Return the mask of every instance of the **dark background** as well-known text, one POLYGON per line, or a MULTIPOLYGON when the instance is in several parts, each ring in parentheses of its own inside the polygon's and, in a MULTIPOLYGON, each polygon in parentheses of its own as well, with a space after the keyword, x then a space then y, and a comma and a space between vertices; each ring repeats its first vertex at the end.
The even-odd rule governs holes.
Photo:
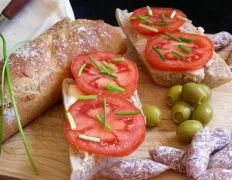
POLYGON ((114 14, 116 8, 127 9, 130 11, 132 11, 137 8, 147 5, 157 7, 171 7, 179 9, 183 11, 188 17, 188 18, 192 20, 195 26, 203 26, 207 33, 215 33, 223 30, 228 31, 232 34, 232 0, 171 0, 113 0, 109 0, 105 1, 101 0, 70 0, 75 14, 76 18, 101 19, 108 23, 113 25, 117 25, 116 19, 114 14))

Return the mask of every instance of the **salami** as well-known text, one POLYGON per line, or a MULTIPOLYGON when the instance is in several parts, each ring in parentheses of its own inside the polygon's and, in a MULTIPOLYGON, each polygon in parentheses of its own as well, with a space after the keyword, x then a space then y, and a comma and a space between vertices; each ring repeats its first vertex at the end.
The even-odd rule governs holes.
POLYGON ((191 179, 197 179, 207 168, 209 162, 210 154, 216 150, 218 150, 224 147, 230 142, 230 138, 231 136, 229 131, 227 130, 222 129, 218 128, 213 132, 211 132, 207 127, 200 132, 195 135, 189 148, 187 153, 186 170, 187 176, 191 179))
POLYGON ((232 35, 230 33, 223 31, 212 35, 208 34, 207 36, 211 39, 214 44, 214 47, 215 51, 219 50, 229 45, 232 41, 232 35))
POLYGON ((225 169, 221 169, 220 168, 216 169, 211 169, 204 172, 197 180, 232 180, 232 170, 225 169))
POLYGON ((171 168, 168 167, 168 166, 161 164, 149 159, 134 159, 130 160, 123 160, 116 163, 112 166, 102 171, 101 174, 107 178, 117 180, 142 180, 150 178, 158 175, 171 168))
POLYGON ((182 150, 176 148, 164 146, 158 146, 160 147, 151 148, 149 152, 152 159, 157 162, 168 166, 172 169, 176 171, 181 173, 185 173, 186 171, 186 153, 182 150))
POLYGON ((213 154, 210 158, 209 164, 208 167, 209 169, 216 168, 220 168, 231 169, 232 167, 232 141, 230 141, 230 144, 229 144, 225 147, 219 151, 213 154))

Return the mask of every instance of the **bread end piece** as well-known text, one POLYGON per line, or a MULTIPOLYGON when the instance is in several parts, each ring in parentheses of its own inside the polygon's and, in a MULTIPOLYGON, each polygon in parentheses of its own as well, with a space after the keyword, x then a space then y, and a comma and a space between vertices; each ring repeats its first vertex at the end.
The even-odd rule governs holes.
MULTIPOLYGON (((228 82, 232 80, 232 74, 228 66, 223 59, 219 57, 215 52, 215 58, 213 58, 213 62, 203 68, 196 71, 183 72, 179 72, 163 71, 155 69, 150 66, 146 60, 144 55, 144 51, 147 41, 147 37, 138 33, 130 27, 130 23, 128 20, 131 13, 125 10, 116 9, 116 16, 118 23, 128 38, 132 45, 139 58, 142 62, 152 77, 155 82, 160 85, 166 87, 170 87, 177 84, 183 84, 189 82, 204 83, 208 85, 212 88, 219 86, 228 82)), ((181 31, 188 32, 188 34, 191 29, 195 33, 193 25, 184 25, 181 31)))

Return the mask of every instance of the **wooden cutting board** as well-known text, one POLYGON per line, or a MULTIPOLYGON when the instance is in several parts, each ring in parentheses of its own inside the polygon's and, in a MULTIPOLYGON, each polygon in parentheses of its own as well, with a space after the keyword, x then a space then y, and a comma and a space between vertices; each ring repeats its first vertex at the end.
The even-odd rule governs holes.
MULTIPOLYGON (((17 134, 5 142, 0 160, 0 175, 4 175, 12 177, 17 177, 23 179, 31 179, 35 180, 44 179, 69 180, 70 168, 68 148, 63 132, 63 124, 65 117, 62 102, 60 102, 52 107, 25 128, 24 129, 32 153, 40 172, 40 176, 35 176, 31 167, 30 166, 22 144, 19 135, 17 134)), ((128 50, 127 55, 135 60, 139 69, 139 82, 138 93, 143 104, 149 103, 158 106, 162 112, 162 119, 161 124, 157 127, 147 129, 146 139, 137 151, 127 158, 145 158, 149 157, 148 153, 148 149, 153 147, 162 145, 171 146, 179 148, 185 148, 185 145, 177 142, 175 132, 177 126, 170 118, 170 109, 165 104, 164 100, 167 89, 158 86, 153 81, 142 65, 136 57, 130 45, 128 45, 128 50)), ((211 100, 214 110, 214 119, 207 125, 212 128, 221 127, 227 128, 232 130, 232 82, 213 90, 213 95, 211 100)), ((173 179, 186 179, 185 175, 177 173, 171 170, 153 179, 173 179)), ((227 58, 232 49, 232 45, 220 52, 221 56, 227 58)))

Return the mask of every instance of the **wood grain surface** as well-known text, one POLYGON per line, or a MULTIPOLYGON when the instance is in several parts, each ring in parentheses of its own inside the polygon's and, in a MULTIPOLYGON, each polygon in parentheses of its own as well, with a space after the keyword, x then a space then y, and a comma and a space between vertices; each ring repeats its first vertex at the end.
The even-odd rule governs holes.
MULTIPOLYGON (((5 142, 4 145, 3 151, 0 158, 0 174, 12 177, 37 180, 41 179, 52 180, 69 180, 70 168, 68 148, 63 131, 63 124, 65 117, 62 102, 60 102, 45 112, 38 118, 26 127, 24 129, 27 138, 34 158, 40 172, 40 176, 35 176, 30 166, 18 133, 5 142)), ((175 134, 176 126, 170 118, 170 109, 165 104, 164 100, 167 89, 158 86, 153 81, 140 62, 136 59, 134 51, 128 46, 129 51, 128 51, 127 55, 135 60, 139 69, 139 82, 138 93, 143 104, 154 104, 160 108, 162 112, 162 121, 158 128, 149 128, 147 131, 146 138, 142 145, 131 155, 127 158, 145 158, 149 157, 148 153, 148 149, 156 146, 163 145, 181 148, 185 148, 186 145, 177 142, 175 134)), ((207 125, 212 128, 221 127, 232 129, 232 83, 230 83, 213 90, 213 95, 211 100, 214 110, 214 119, 207 125)), ((176 173, 172 171, 169 171, 153 179, 170 179, 174 180, 187 178, 182 174, 176 173)), ((228 54, 231 53, 232 45, 219 53, 224 57, 228 57, 228 54)))

